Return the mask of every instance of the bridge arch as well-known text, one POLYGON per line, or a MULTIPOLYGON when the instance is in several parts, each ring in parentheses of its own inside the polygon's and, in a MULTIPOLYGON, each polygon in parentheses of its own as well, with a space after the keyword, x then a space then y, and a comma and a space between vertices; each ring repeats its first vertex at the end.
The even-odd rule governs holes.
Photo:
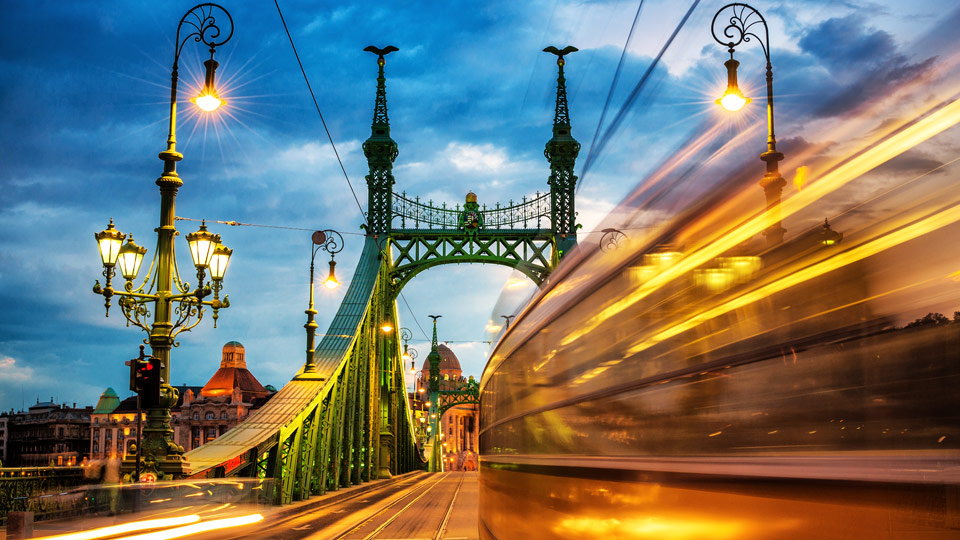
POLYGON ((306 362, 297 375, 260 409, 221 437, 186 454, 195 477, 246 476, 275 480, 269 499, 280 504, 426 466, 426 461, 414 433, 406 390, 398 329, 396 297, 400 289, 414 276, 434 266, 456 263, 497 264, 517 269, 541 285, 565 253, 577 246, 574 195, 577 177, 572 173, 580 145, 572 136, 566 98, 563 55, 576 50, 572 47, 544 49, 558 56, 557 98, 552 138, 546 144, 545 154, 550 164, 549 191, 508 205, 481 206, 469 194, 463 206, 433 206, 394 192, 393 162, 399 154, 397 144, 391 137, 386 105, 385 56, 397 48, 366 47, 377 56, 379 70, 371 135, 362 146, 368 162, 368 207, 364 248, 344 300, 320 343, 313 350, 313 294, 308 312, 306 362))

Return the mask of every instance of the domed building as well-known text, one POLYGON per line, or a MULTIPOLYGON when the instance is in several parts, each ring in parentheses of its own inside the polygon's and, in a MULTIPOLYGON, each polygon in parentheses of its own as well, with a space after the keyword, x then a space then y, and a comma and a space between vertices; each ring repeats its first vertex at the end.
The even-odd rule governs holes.
MULTIPOLYGON (((441 458, 443 462, 443 470, 449 471, 478 470, 478 428, 479 406, 475 404, 456 405, 447 411, 440 420, 440 430, 441 458)), ((439 367, 440 371, 440 390, 457 388, 465 382, 460 363, 455 353, 447 345, 440 343, 436 347, 440 357, 439 367)), ((430 422, 426 402, 429 398, 428 380, 431 367, 431 352, 424 361, 421 372, 424 376, 416 380, 414 392, 410 393, 411 408, 414 412, 414 421, 426 427, 430 422)))
POLYGON ((229 429, 242 421, 254 410, 260 407, 275 393, 265 388, 247 368, 245 357, 245 350, 242 344, 236 341, 230 341, 223 346, 220 367, 203 387, 197 392, 192 388, 182 388, 181 393, 181 403, 178 410, 174 410, 172 422, 175 433, 175 441, 189 451, 220 436, 229 429))

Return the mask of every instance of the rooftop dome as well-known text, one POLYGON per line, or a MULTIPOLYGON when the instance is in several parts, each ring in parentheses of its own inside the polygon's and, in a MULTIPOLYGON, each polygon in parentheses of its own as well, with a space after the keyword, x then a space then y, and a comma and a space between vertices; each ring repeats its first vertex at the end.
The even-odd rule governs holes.
POLYGON ((120 402, 119 396, 112 387, 108 387, 101 395, 93 412, 93 414, 107 414, 111 413, 119 406, 120 402))
POLYGON ((246 368, 245 357, 245 350, 242 344, 237 341, 230 341, 223 346, 222 351, 222 355, 221 368, 246 368))
MULTIPOLYGON (((440 366, 441 371, 449 370, 462 371, 460 364, 456 355, 449 347, 444 344, 438 344, 438 351, 441 357, 440 366)), ((429 356, 424 360, 423 369, 425 372, 429 372, 430 366, 430 361, 429 356)))
POLYGON ((243 401, 249 402, 256 397, 266 395, 268 392, 247 368, 245 360, 245 353, 243 345, 236 341, 230 341, 223 346, 220 368, 200 391, 203 397, 228 396, 238 389, 241 391, 243 401))

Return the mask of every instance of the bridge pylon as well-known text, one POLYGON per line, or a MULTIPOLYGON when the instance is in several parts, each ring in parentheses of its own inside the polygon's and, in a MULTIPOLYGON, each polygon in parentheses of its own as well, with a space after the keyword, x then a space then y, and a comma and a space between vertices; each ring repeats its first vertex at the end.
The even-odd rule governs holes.
MULTIPOLYGON (((214 440, 187 453, 195 477, 248 476, 274 482, 264 492, 271 502, 283 504, 352 485, 429 466, 415 432, 404 376, 396 300, 403 286, 422 271, 442 264, 463 263, 499 264, 517 269, 540 286, 564 256, 576 246, 574 164, 581 145, 572 137, 563 70, 564 56, 577 49, 570 47, 552 52, 558 56, 557 97, 552 138, 547 142, 545 155, 550 164, 549 192, 523 196, 506 204, 480 204, 478 196, 470 191, 462 204, 436 204, 394 192, 393 164, 398 154, 398 144, 391 138, 386 96, 385 58, 397 47, 365 48, 377 55, 378 75, 371 135, 362 145, 368 162, 368 203, 363 250, 345 297, 319 344, 313 347, 312 303, 307 311, 308 357, 299 372, 269 401, 240 424, 214 440)), ((436 373, 436 393, 430 393, 438 424, 445 410, 458 404, 479 402, 478 386, 475 380, 441 381, 436 373)), ((439 453, 439 431, 436 427, 434 451, 439 453)), ((433 470, 439 470, 438 456, 434 456, 433 470)))

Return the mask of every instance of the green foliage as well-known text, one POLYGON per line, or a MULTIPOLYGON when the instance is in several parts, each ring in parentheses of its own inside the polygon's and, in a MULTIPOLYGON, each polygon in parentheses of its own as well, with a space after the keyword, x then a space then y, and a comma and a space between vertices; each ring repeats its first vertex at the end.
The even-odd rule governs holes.
POLYGON ((924 328, 938 326, 942 326, 960 322, 960 311, 954 312, 953 320, 940 313, 929 313, 923 317, 915 320, 904 327, 904 329, 924 328))

